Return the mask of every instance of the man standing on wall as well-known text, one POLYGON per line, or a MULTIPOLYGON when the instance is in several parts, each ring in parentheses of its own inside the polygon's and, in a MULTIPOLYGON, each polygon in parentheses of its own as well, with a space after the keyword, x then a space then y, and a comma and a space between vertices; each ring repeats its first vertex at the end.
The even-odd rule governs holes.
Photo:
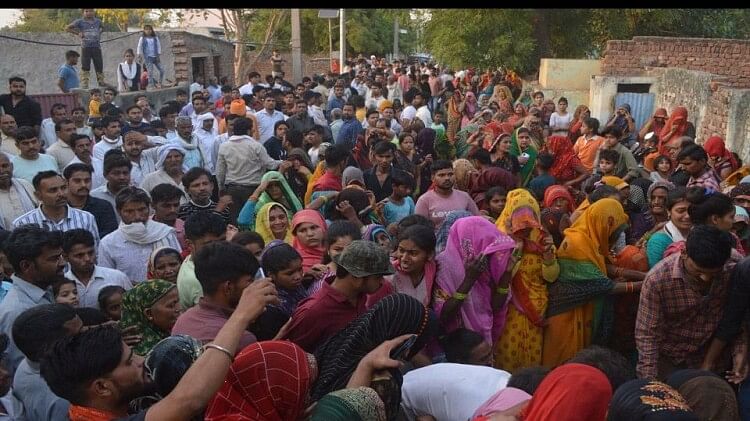
POLYGON ((94 9, 83 9, 83 18, 77 19, 66 27, 66 31, 72 33, 81 37, 82 49, 82 55, 81 89, 89 89, 89 77, 91 60, 93 60, 97 79, 98 86, 103 87, 105 83, 103 71, 103 61, 100 40, 103 29, 102 21, 96 17, 94 9))

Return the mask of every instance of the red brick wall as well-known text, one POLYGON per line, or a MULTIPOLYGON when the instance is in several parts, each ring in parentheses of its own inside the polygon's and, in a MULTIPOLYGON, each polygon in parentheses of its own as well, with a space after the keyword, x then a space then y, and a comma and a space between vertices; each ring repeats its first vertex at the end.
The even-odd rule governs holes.
MULTIPOLYGON (((302 76, 310 76, 317 74, 325 73, 329 71, 329 61, 327 60, 328 54, 325 53, 311 55, 305 54, 302 55, 302 76)), ((250 67, 250 71, 258 71, 263 79, 266 75, 272 73, 272 65, 270 59, 270 54, 259 58, 255 54, 249 56, 249 61, 254 64, 250 67)), ((285 74, 285 80, 296 83, 300 81, 291 81, 292 75, 292 58, 290 53, 281 53, 282 58, 287 61, 281 66, 285 74)), ((245 77, 241 78, 244 82, 245 77)))
POLYGON ((646 67, 676 67, 706 72, 727 77, 724 82, 733 87, 750 87, 750 41, 721 39, 650 37, 635 37, 631 40, 608 40, 602 63, 602 72, 606 75, 636 75, 644 72, 646 67))

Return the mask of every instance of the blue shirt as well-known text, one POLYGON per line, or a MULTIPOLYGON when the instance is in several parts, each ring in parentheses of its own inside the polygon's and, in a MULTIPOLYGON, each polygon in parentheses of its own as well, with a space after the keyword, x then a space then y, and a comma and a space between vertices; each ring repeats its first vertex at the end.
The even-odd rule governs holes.
POLYGON ((93 20, 86 20, 82 18, 76 19, 72 24, 75 28, 79 30, 83 36, 81 38, 82 47, 87 48, 100 48, 100 40, 102 28, 102 21, 98 18, 94 17, 93 20))
POLYGON ((357 136, 364 131, 364 130, 360 122, 356 118, 352 118, 349 120, 345 120, 341 126, 338 136, 335 140, 335 144, 338 145, 343 144, 352 149, 356 144, 357 136))
POLYGON ((397 223, 404 218, 415 213, 415 203, 411 197, 407 196, 404 199, 402 204, 397 204, 390 200, 384 204, 383 215, 385 219, 386 226, 387 226, 393 223, 397 223))
POLYGON ((63 80, 64 85, 63 88, 64 92, 70 92, 71 89, 78 88, 80 84, 77 68, 66 63, 58 68, 58 74, 59 78, 63 80))
POLYGON ((334 96, 334 97, 329 100, 328 103, 328 108, 327 108, 329 112, 335 108, 343 109, 343 107, 346 102, 344 96, 340 99, 334 96))

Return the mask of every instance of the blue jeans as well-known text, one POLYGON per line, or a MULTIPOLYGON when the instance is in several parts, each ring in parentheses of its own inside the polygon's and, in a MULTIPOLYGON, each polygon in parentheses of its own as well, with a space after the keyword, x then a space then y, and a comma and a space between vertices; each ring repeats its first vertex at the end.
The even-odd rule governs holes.
POLYGON ((159 77, 159 84, 161 85, 163 81, 164 75, 164 71, 160 61, 159 57, 153 57, 145 56, 145 64, 148 75, 149 81, 149 85, 153 85, 157 82, 154 76, 154 65, 158 69, 160 74, 159 77))

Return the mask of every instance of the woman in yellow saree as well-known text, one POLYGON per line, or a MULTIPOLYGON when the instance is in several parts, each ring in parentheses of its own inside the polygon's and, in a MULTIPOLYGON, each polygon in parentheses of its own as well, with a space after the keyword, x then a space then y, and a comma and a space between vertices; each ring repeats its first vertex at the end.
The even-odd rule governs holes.
POLYGON ((538 203, 526 189, 516 189, 508 192, 506 205, 496 224, 500 231, 509 235, 523 244, 520 255, 513 269, 510 283, 512 304, 507 312, 505 328, 495 348, 495 366, 512 373, 519 368, 542 365, 542 343, 544 318, 547 306, 547 284, 555 281, 559 274, 559 268, 551 235, 543 231, 540 219, 540 209, 538 203))
POLYGON ((576 221, 564 233, 565 237, 557 254, 560 271, 558 281, 550 285, 547 314, 548 322, 544 330, 542 365, 549 367, 554 367, 566 361, 583 348, 593 343, 605 343, 612 331, 613 312, 611 302, 605 299, 607 295, 616 292, 630 292, 628 288, 633 288, 635 283, 620 283, 616 285, 607 275, 607 257, 620 232, 627 227, 628 218, 620 202, 610 198, 604 198, 590 205, 576 221))

